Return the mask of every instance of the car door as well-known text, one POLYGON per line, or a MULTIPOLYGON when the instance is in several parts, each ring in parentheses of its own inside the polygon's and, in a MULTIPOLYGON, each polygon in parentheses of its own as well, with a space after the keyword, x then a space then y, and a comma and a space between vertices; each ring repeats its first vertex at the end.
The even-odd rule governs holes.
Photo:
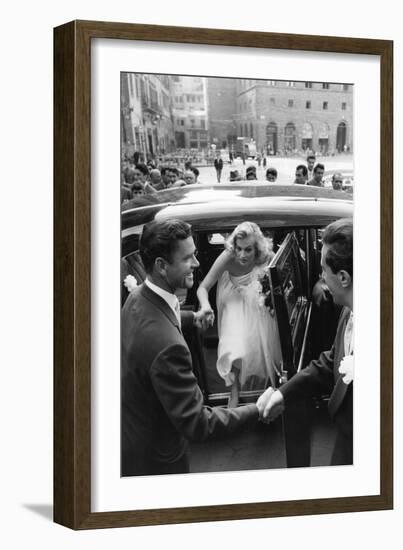
MULTIPOLYGON (((300 247, 302 243, 298 240, 296 231, 290 231, 286 237, 269 266, 271 303, 274 310, 279 333, 282 357, 282 361, 279 385, 283 384, 298 372, 306 362, 306 357, 309 352, 309 335, 311 318, 312 304, 309 298, 310 264, 310 251, 309 231, 304 231, 304 248, 300 247)), ((310 466, 310 452, 311 402, 307 400, 288 405, 283 417, 283 430, 287 464, 288 467, 310 466)))

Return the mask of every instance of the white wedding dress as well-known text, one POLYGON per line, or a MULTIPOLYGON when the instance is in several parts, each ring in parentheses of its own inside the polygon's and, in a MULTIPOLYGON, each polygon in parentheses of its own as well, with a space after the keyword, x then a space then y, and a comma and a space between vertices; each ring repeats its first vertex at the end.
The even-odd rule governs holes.
POLYGON ((281 353, 277 325, 268 308, 261 304, 260 285, 258 278, 262 271, 262 267, 256 266, 252 271, 245 275, 236 277, 225 271, 219 279, 217 289, 218 331, 219 338, 217 366, 218 372, 228 386, 233 384, 234 376, 231 372, 233 365, 239 369, 241 389, 248 390, 262 389, 270 385, 275 386, 275 373, 280 371, 281 353))

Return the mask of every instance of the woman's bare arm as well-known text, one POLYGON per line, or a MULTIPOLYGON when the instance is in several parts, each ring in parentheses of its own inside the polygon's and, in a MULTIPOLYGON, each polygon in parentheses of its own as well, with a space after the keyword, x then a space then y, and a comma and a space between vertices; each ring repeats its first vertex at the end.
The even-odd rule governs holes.
POLYGON ((227 269, 230 264, 232 260, 232 256, 231 252, 224 250, 218 257, 215 261, 204 279, 201 283, 197 290, 197 294, 200 304, 202 310, 209 311, 213 312, 208 299, 208 294, 210 290, 216 283, 223 272, 227 269))

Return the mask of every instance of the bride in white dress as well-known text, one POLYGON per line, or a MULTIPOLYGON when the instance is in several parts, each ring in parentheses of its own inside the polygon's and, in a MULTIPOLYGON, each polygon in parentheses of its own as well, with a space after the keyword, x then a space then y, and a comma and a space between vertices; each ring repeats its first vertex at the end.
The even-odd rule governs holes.
POLYGON ((275 374, 280 370, 281 354, 277 325, 268 308, 262 304, 259 277, 273 256, 269 249, 268 242, 257 225, 252 222, 244 222, 237 226, 225 243, 225 249, 214 263, 197 291, 201 309, 212 325, 214 318, 214 314, 208 299, 208 291, 218 282, 217 291, 218 333, 219 337, 217 367, 218 372, 227 385, 232 388, 228 406, 233 407, 238 405, 240 388, 251 389, 257 385, 262 389, 270 385, 275 387, 275 374))

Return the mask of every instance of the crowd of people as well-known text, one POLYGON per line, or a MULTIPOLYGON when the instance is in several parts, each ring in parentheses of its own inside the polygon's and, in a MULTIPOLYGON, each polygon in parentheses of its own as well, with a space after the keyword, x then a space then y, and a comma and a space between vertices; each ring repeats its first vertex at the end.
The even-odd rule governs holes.
MULTIPOLYGON (((121 173, 121 203, 142 195, 153 194, 168 188, 175 188, 198 183, 204 183, 199 180, 200 170, 192 164, 192 159, 185 161, 183 165, 165 164, 150 160, 147 164, 134 157, 123 161, 121 173)), ((317 162, 314 154, 308 154, 305 164, 301 163, 296 166, 294 176, 290 178, 290 183, 323 187, 325 183, 323 179, 325 170, 324 164, 317 162)), ((244 171, 231 165, 228 181, 233 182, 258 180, 256 164, 249 164, 244 171)), ((343 184, 344 179, 342 173, 334 173, 331 182, 333 189, 352 192, 352 187, 346 188, 343 184)), ((269 183, 274 183, 278 181, 278 171, 274 166, 264 167, 265 180, 269 183)), ((216 173, 217 183, 221 183, 224 164, 219 152, 214 160, 214 166, 216 173)))
POLYGON ((144 226, 140 240, 139 251, 146 273, 145 282, 130 293, 122 309, 122 475, 146 475, 189 472, 188 441, 201 441, 231 433, 258 421, 271 422, 300 396, 329 395, 329 412, 335 423, 337 433, 331 464, 351 464, 353 456, 352 427, 353 379, 353 225, 351 219, 342 219, 332 223, 323 232, 321 257, 322 277, 335 303, 343 307, 333 345, 286 383, 275 389, 275 376, 281 362, 278 329, 268 310, 259 306, 256 286, 259 276, 273 256, 268 241, 254 222, 241 223, 226 240, 225 247, 196 291, 201 308, 197 312, 180 309, 177 293, 179 289, 191 289, 194 283, 193 272, 199 267, 191 227, 187 222, 172 220, 150 222, 144 226), (192 356, 183 335, 192 324, 205 331, 214 321, 214 313, 209 301, 209 290, 217 283, 217 306, 219 339, 217 371, 231 389, 228 407, 209 407, 204 405, 203 395, 193 371, 192 356), (255 403, 239 405, 239 387, 251 374, 263 378, 267 388, 255 403))

